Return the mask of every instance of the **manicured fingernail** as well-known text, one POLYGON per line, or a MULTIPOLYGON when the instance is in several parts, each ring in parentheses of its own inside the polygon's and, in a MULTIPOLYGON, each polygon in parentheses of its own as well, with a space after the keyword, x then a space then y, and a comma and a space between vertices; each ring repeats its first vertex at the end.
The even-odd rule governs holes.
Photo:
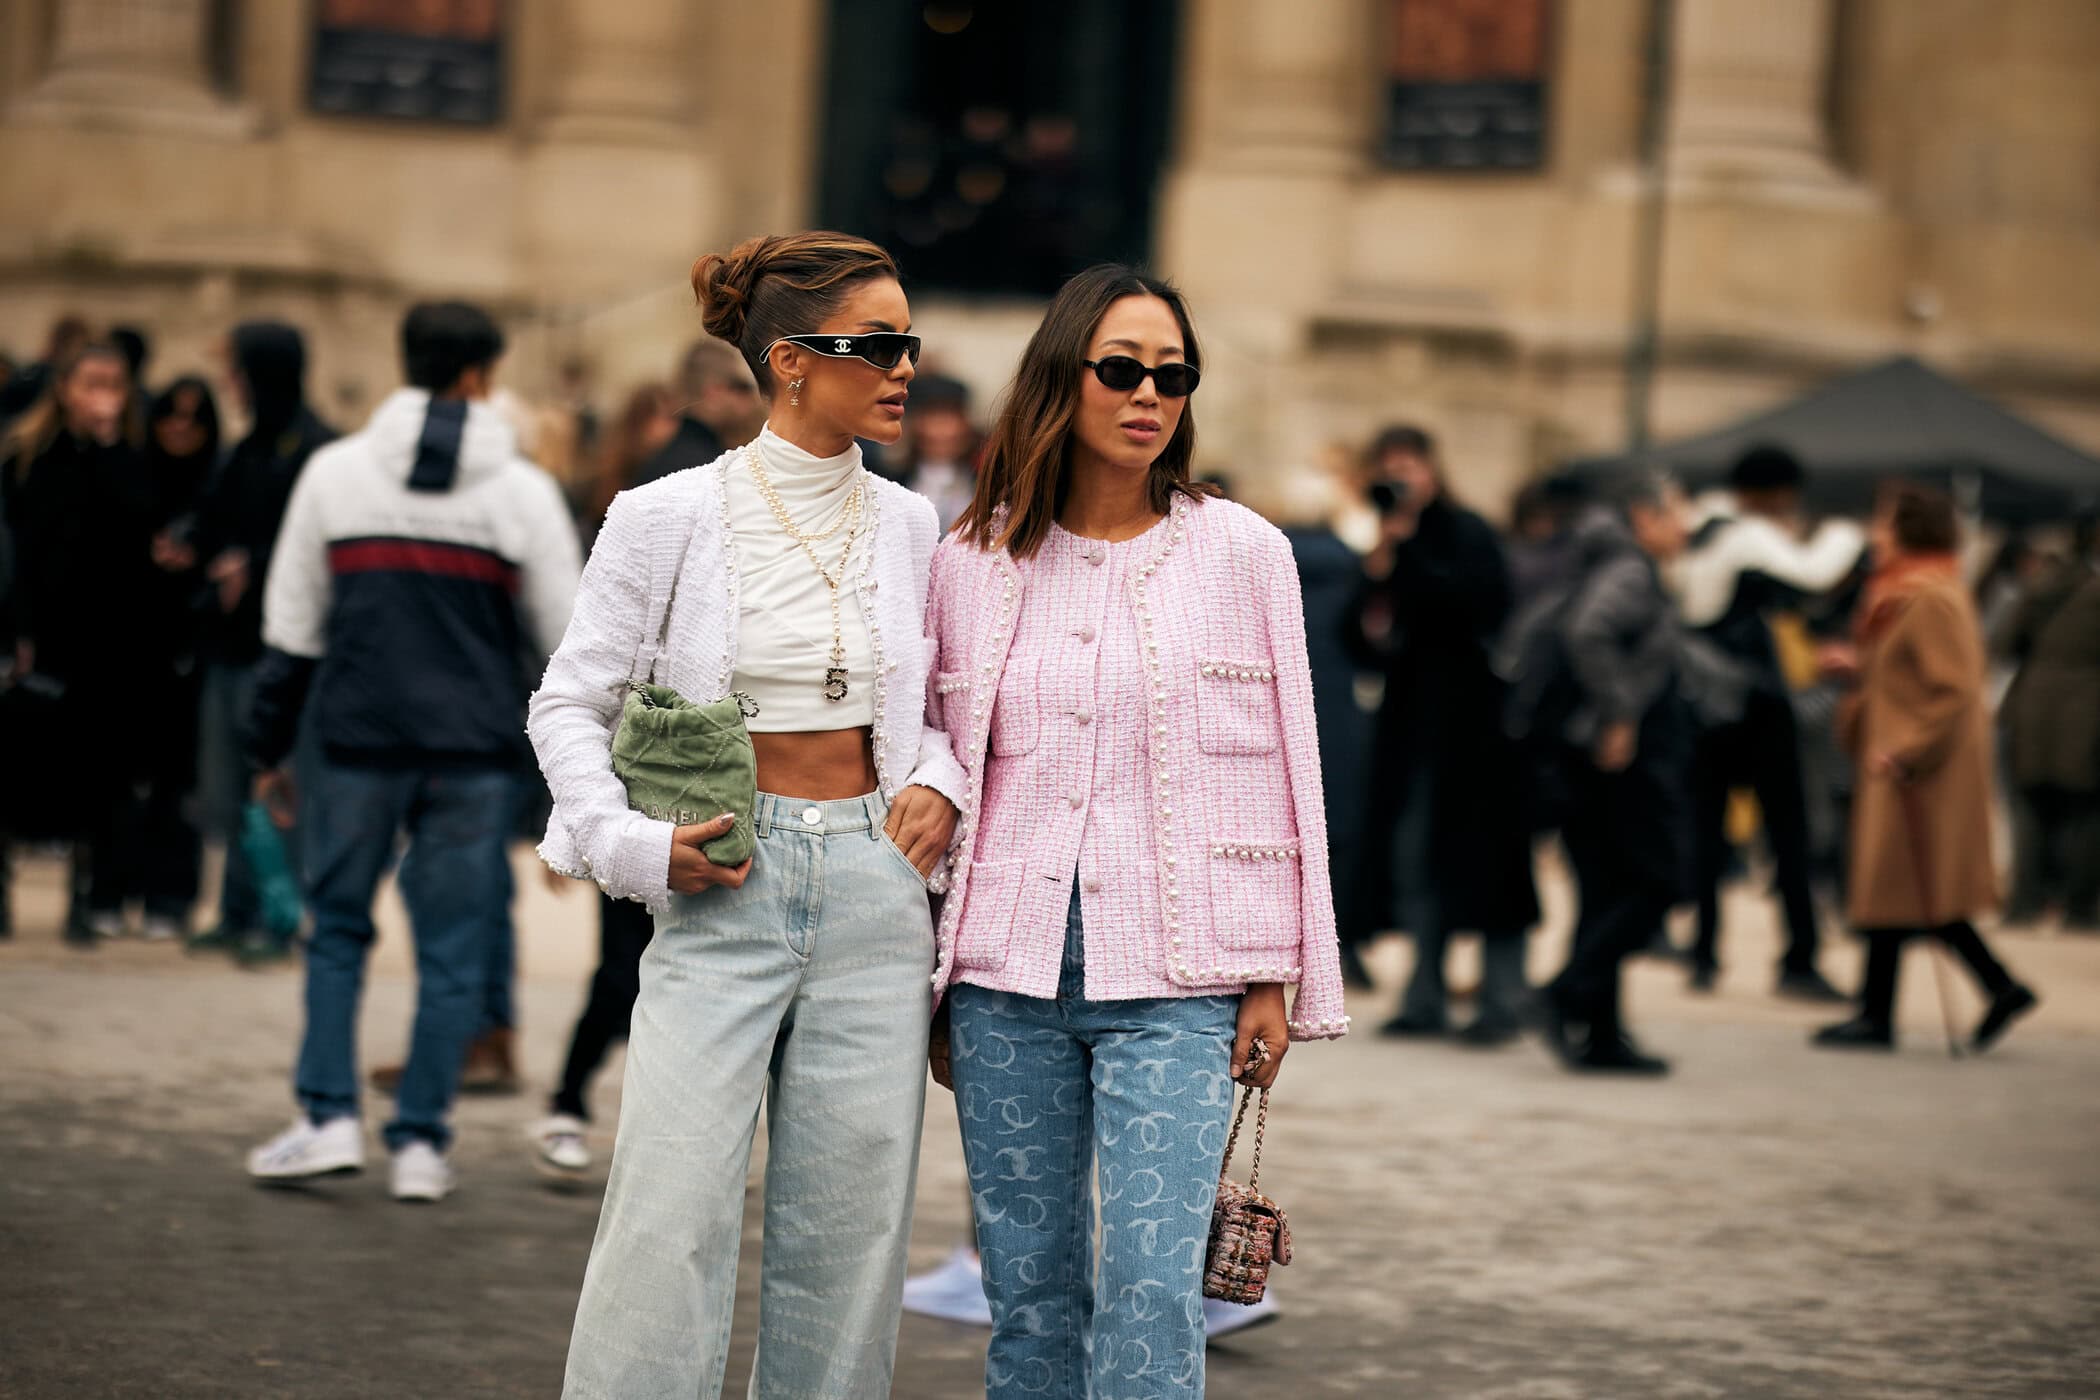
POLYGON ((735 814, 733 812, 722 814, 720 819, 728 822, 733 825, 735 820, 735 814))

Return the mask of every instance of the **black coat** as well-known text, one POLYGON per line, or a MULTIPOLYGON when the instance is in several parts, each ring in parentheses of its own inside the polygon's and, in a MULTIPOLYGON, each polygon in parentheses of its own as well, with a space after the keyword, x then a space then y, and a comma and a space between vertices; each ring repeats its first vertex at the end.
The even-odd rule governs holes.
POLYGON ((207 607, 202 633, 205 653, 218 662, 245 666, 261 658, 262 598, 269 566, 289 498, 310 454, 336 437, 335 431, 301 404, 288 419, 272 430, 259 425, 228 455, 198 506, 195 547, 203 565, 230 548, 248 553, 248 588, 230 613, 207 607))
POLYGON ((6 514, 16 558, 11 620, 15 635, 34 643, 36 671, 68 683, 100 688, 131 674, 139 652, 154 640, 154 610, 142 604, 159 582, 150 559, 152 534, 158 523, 143 455, 124 443, 102 445, 61 432, 25 467, 12 460, 0 465, 6 484, 6 514))
POLYGON ((0 826, 22 836, 68 840, 80 834, 148 764, 153 750, 154 696, 152 657, 157 647, 155 612, 148 602, 157 574, 149 555, 156 520, 142 455, 125 443, 103 445, 61 433, 20 470, 15 460, 0 461, 16 567, 7 628, 34 647, 33 678, 0 693, 0 826))
POLYGON ((691 416, 681 416, 675 435, 654 454, 639 465, 629 485, 635 487, 649 484, 678 471, 714 462, 725 451, 725 445, 717 434, 705 424, 691 416))
POLYGON ((1599 507, 1577 525, 1576 537, 1582 573, 1563 625, 1568 658, 1579 695, 1569 743, 1560 751, 1573 797, 1566 824, 1580 824, 1591 848, 1608 853, 1619 879, 1641 882, 1675 901, 1692 893, 1691 795, 1688 777, 1699 726, 1686 693, 1688 639, 1657 569, 1614 513, 1599 507), (1615 722, 1634 724, 1638 736, 1632 766, 1616 774, 1599 773, 1592 757, 1597 734, 1615 722))
POLYGON ((2053 787, 2086 794, 2100 792, 2100 573, 2083 564, 2062 567, 2026 600, 2014 619, 2007 647, 2021 665, 2001 710, 2013 783, 2022 788, 2053 787))
POLYGON ((1370 724, 1356 698, 1357 662, 1351 643, 1355 607, 1362 584, 1362 565, 1356 554, 1329 530, 1293 528, 1284 531, 1292 549, 1300 580, 1322 773, 1325 813, 1329 831, 1331 875, 1338 890, 1346 889, 1351 875, 1349 856, 1358 844, 1365 789, 1365 763, 1369 752, 1370 724))
POLYGON ((1504 555, 1494 529, 1472 512, 1440 500, 1425 509, 1416 535, 1397 549, 1390 578, 1367 585, 1366 603, 1382 598, 1392 626, 1384 652, 1385 697, 1375 725, 1365 837, 1365 871, 1374 888, 1360 915, 1375 927, 1394 902, 1376 891, 1381 866, 1388 869, 1402 909, 1415 904, 1421 882, 1433 883, 1435 904, 1446 930, 1514 931, 1528 928, 1539 919, 1522 763, 1502 727, 1505 685, 1490 668, 1494 643, 1511 610, 1512 593, 1504 555), (1411 800, 1428 802, 1428 849, 1403 862, 1386 860, 1400 814, 1411 800))

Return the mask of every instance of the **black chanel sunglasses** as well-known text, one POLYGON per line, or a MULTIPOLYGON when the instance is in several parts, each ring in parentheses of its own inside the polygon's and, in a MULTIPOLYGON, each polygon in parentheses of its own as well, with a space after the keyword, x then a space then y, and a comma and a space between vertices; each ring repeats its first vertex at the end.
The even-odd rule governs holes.
POLYGON ((1082 363, 1092 369, 1100 383, 1113 390, 1126 391, 1136 388, 1148 375, 1152 378, 1158 392, 1165 397, 1180 398, 1193 394, 1200 381, 1200 373, 1194 366, 1178 362, 1149 367, 1131 356, 1116 355, 1088 361, 1082 363))
POLYGON ((795 334, 782 337, 766 347, 766 355, 778 343, 793 343, 829 357, 842 358, 859 358, 879 368, 887 370, 895 368, 899 361, 908 356, 915 367, 921 355, 921 338, 917 335, 895 332, 876 332, 856 335, 795 334))

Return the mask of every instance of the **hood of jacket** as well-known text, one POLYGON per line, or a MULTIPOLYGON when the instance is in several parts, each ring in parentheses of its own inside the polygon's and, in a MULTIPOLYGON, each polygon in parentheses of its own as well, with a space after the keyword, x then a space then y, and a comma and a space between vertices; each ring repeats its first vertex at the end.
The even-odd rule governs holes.
POLYGON ((303 338, 297 328, 277 322, 259 321, 239 324, 231 335, 231 356, 247 388, 253 427, 250 435, 257 440, 268 440, 283 432, 298 416, 303 405, 303 380, 307 360, 303 338))
POLYGON ((416 490, 439 492, 492 476, 518 457, 515 433, 503 416, 489 403, 454 399, 435 401, 428 390, 404 387, 394 391, 377 407, 366 429, 367 442, 380 470, 416 490))
POLYGON ((1630 554, 1646 558, 1622 514, 1609 506, 1593 505, 1582 512, 1570 528, 1570 545, 1580 573, 1587 574, 1608 561, 1630 554))

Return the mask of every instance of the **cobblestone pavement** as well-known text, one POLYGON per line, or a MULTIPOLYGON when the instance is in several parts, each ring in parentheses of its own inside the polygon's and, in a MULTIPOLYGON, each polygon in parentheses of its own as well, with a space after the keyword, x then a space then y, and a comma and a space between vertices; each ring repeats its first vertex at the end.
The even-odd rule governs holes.
MULTIPOLYGON (((1276 1102, 1265 1181, 1291 1209, 1300 1259, 1277 1278, 1283 1318, 1213 1348, 1210 1393, 1216 1398, 2093 1396, 2100 1385, 2100 941, 2043 934, 2003 937, 2003 956, 2044 993, 2045 1007, 1987 1058, 1949 1062, 1923 955, 1908 964, 1903 1054, 1852 1059, 1810 1052, 1803 1036, 1823 1015, 1766 996, 1773 935, 1759 901, 1732 901, 1731 972, 1717 998, 1692 999, 1666 964, 1642 964, 1632 985, 1632 1020, 1678 1070, 1661 1084, 1573 1081, 1532 1044, 1492 1053, 1356 1037, 1294 1051, 1276 1102)), ((469 1099, 460 1109, 462 1189, 438 1208, 402 1208, 383 1198, 383 1172, 301 1191, 261 1191, 241 1176, 241 1153, 290 1118, 286 1079, 300 1013, 297 970, 251 973, 131 941, 77 955, 58 944, 56 865, 20 860, 16 939, 0 945, 0 1320, 0 1397, 539 1397, 557 1394, 569 1319, 597 1211, 596 1191, 554 1192, 530 1171, 520 1131, 537 1099, 469 1099)), ((524 868, 521 1005, 527 1067, 542 1086, 555 1071, 595 948, 592 906, 579 889, 557 898, 524 868)), ((895 1393, 910 1400, 977 1394, 984 1334, 907 1317, 895 1393)), ((935 1264, 958 1238, 963 1209, 953 1114, 939 1092, 928 1120, 914 1263, 935 1264)), ((366 1004, 365 1047, 382 1058, 404 1042, 411 993, 398 909, 390 908, 366 1004)), ((752 1343, 759 1243, 751 1216, 729 1393, 741 1395, 752 1343)), ((1406 953, 1392 942, 1377 953, 1382 986, 1396 986, 1406 953)), ((597 1094, 602 1122, 616 1116, 617 1060, 597 1094)), ((1833 942, 1825 969, 1849 980, 1855 953, 1833 942)), ((1391 994, 1352 1005, 1368 1031, 1391 994)), ((1556 938, 1534 948, 1534 972, 1552 965, 1556 938)), ((1565 926, 1564 893, 1553 883, 1554 927, 1565 926)))

